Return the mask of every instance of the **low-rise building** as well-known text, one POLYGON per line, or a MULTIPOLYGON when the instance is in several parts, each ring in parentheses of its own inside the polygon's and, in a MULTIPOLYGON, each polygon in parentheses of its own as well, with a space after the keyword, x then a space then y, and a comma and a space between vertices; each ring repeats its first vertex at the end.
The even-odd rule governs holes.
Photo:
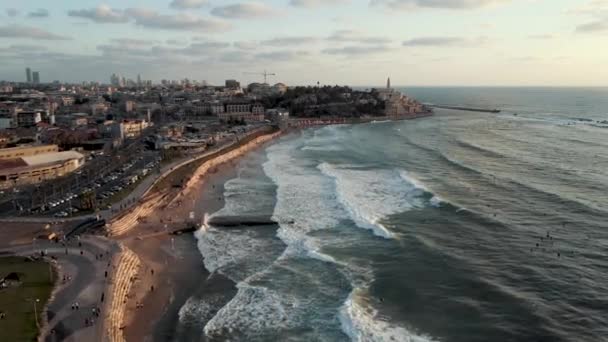
POLYGON ((13 91, 13 87, 10 85, 0 85, 0 93, 12 93, 13 91))
POLYGON ((258 103, 242 102, 232 102, 225 105, 225 112, 218 114, 218 118, 222 121, 226 122, 233 121, 238 121, 243 120, 247 122, 258 122, 264 120, 264 106, 258 103))
POLYGON ((18 127, 31 127, 42 121, 42 112, 38 111, 21 111, 16 113, 16 122, 18 127))
POLYGON ((16 158, 0 160, 0 188, 5 189, 17 186, 29 184, 34 184, 66 175, 78 169, 85 163, 85 156, 75 151, 65 151, 63 152, 54 152, 16 158))
POLYGON ((22 157, 34 156, 36 155, 50 153, 58 152, 58 146, 51 144, 49 145, 31 145, 0 149, 0 160, 5 159, 12 159, 22 157))
POLYGON ((139 137, 145 129, 149 127, 149 122, 144 120, 125 120, 120 123, 120 139, 131 139, 139 137))

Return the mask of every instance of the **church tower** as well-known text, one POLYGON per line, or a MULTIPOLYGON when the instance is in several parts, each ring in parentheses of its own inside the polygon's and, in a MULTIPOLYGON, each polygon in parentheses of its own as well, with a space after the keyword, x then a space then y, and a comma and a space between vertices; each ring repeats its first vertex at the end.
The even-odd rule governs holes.
POLYGON ((390 89, 391 87, 390 77, 388 77, 387 82, 387 89, 390 89))

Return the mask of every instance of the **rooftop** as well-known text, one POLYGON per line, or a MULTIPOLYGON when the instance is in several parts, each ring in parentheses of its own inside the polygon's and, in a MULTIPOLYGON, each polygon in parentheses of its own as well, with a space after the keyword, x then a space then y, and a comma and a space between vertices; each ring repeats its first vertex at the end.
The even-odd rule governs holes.
POLYGON ((58 152, 41 154, 33 156, 22 157, 21 159, 30 166, 34 166, 53 163, 67 160, 85 158, 81 153, 74 151, 65 151, 63 152, 58 152))

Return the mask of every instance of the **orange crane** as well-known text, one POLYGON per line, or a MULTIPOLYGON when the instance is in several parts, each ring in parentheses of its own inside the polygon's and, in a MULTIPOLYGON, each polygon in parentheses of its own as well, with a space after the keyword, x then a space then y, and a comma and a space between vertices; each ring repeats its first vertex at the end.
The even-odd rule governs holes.
POLYGON ((276 74, 274 73, 268 73, 265 69, 264 71, 260 73, 261 72, 246 72, 243 74, 256 75, 262 75, 264 78, 264 83, 267 83, 267 80, 268 76, 276 76, 276 74))

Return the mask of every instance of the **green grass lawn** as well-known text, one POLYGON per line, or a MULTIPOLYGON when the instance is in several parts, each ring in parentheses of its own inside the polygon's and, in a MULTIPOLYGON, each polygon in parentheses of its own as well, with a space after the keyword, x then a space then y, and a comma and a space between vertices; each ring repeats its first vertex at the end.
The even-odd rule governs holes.
POLYGON ((51 294, 53 286, 49 272, 52 272, 47 262, 41 261, 29 261, 22 257, 0 257, 0 279, 12 272, 18 272, 22 284, 16 286, 12 286, 4 289, 0 289, 0 311, 6 314, 5 318, 0 320, 0 341, 35 341, 38 334, 34 312, 34 300, 39 299, 36 305, 39 323, 42 323, 42 311, 51 294))

